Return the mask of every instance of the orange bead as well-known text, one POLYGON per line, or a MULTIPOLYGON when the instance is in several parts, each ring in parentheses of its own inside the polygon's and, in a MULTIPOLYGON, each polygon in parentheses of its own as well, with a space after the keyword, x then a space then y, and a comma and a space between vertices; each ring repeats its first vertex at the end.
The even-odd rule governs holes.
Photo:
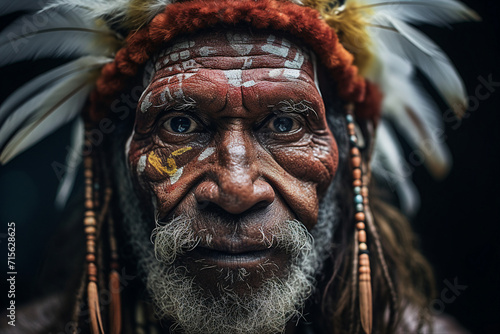
POLYGON ((84 218, 84 225, 89 226, 96 225, 96 221, 95 217, 91 216, 89 216, 84 218))
POLYGON ((356 224, 357 229, 360 230, 364 230, 365 228, 365 224, 361 222, 360 222, 356 224))
POLYGON ((353 147, 352 149, 351 147, 351 155, 354 156, 359 156, 360 153, 358 148, 357 147, 353 147))
POLYGON ((85 203, 85 208, 88 209, 92 209, 93 207, 93 202, 90 200, 86 200, 85 203))
POLYGON ((365 243, 366 241, 366 232, 364 230, 360 230, 359 232, 358 230, 358 238, 359 242, 365 243))
POLYGON ((365 260, 369 260, 369 258, 368 254, 360 254, 359 258, 365 260))
POLYGON ((359 268, 359 272, 362 273, 370 273, 370 268, 367 266, 362 266, 359 268))
POLYGON ((360 179, 355 179, 353 182, 353 186, 356 187, 358 187, 362 185, 362 183, 360 179))
POLYGON ((96 276, 97 272, 97 269, 95 265, 96 264, 90 263, 88 265, 88 274, 92 276, 96 276))
POLYGON ((356 168, 354 169, 353 170, 353 178, 356 179, 360 179, 362 174, 361 171, 361 169, 360 168, 356 168))
POLYGON ((355 167, 359 167, 361 164, 361 158, 358 156, 356 156, 351 158, 352 164, 355 167))
POLYGON ((87 226, 85 229, 85 233, 88 234, 95 234, 96 232, 96 228, 93 226, 87 226))
POLYGON ((87 244, 87 253, 94 254, 95 254, 95 246, 92 244, 87 244))
POLYGON ((87 262, 94 262, 95 260, 95 255, 91 254, 87 254, 86 257, 87 262))
POLYGON ((360 222, 364 221, 365 219, 365 214, 363 212, 359 212, 355 214, 355 219, 360 222))

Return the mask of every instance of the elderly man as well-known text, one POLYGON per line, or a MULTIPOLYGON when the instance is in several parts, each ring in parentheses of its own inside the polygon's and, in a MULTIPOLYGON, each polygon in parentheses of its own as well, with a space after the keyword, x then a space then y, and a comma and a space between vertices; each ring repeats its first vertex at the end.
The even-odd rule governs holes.
MULTIPOLYGON (((64 299, 74 307, 53 322, 73 321, 70 330, 119 333, 174 331, 189 333, 295 333, 392 332, 430 330, 433 322, 427 307, 432 288, 431 274, 425 261, 414 248, 409 226, 397 211, 368 194, 375 127, 379 121, 380 91, 392 87, 397 80, 387 72, 393 63, 404 68, 423 59, 402 60, 384 50, 369 57, 368 33, 349 30, 364 25, 366 18, 350 1, 345 8, 333 3, 261 0, 257 1, 182 1, 178 3, 134 2, 119 5, 96 3, 94 8, 69 1, 50 2, 39 15, 61 15, 36 33, 49 32, 58 24, 69 30, 64 17, 83 13, 99 20, 92 41, 110 44, 111 28, 130 35, 111 61, 96 57, 82 58, 51 73, 45 102, 35 108, 30 104, 19 112, 14 106, 23 95, 40 94, 30 85, 0 108, 2 162, 6 162, 41 136, 41 124, 61 124, 67 113, 78 113, 75 103, 87 100, 90 72, 104 66, 85 110, 86 134, 83 146, 85 183, 84 226, 86 245, 84 280, 78 284, 77 294, 64 299), (137 266, 145 290, 120 287, 119 267, 137 266), (141 87, 138 100, 124 108, 120 93, 137 91, 141 87), (380 70, 378 88, 357 73, 359 68, 367 77, 380 70), (151 304, 157 317, 145 317, 151 304), (27 115, 25 123, 10 115, 27 115), (382 68, 369 67, 374 58, 382 68), (94 138, 112 132, 98 143, 94 138), (68 6, 74 13, 60 14, 68 6), (102 25, 102 19, 108 20, 109 28, 102 25), (104 302, 103 291, 111 295, 104 302), (119 251, 130 246, 129 254, 119 251)), ((415 42, 420 36, 404 29, 396 8, 393 16, 381 13, 378 19, 402 35, 404 40, 415 42)), ((461 92, 453 93, 456 72, 450 69, 451 84, 437 89, 459 110, 464 107, 461 92)), ((420 114, 411 112, 419 93, 404 76, 401 83, 412 95, 404 104, 418 126, 420 114)), ((423 153, 434 159, 430 166, 439 172, 446 168, 439 153, 423 146, 423 153)), ((473 18, 473 12, 454 2, 449 21, 453 21, 453 11, 473 18)), ((74 31, 88 32, 87 22, 71 17, 74 31)), ((440 73, 427 73, 438 86, 440 73)), ((61 328, 48 323, 43 330, 61 328)), ((110 51, 100 46, 103 55, 110 51)))

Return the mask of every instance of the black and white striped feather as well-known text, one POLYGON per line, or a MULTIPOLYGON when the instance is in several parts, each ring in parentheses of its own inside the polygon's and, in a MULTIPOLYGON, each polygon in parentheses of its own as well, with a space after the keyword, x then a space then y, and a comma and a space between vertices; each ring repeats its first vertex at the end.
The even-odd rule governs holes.
POLYGON ((72 58, 88 55, 111 56, 117 48, 117 35, 102 25, 83 19, 84 10, 64 11, 54 9, 23 16, 15 21, 0 33, 0 67, 26 60, 33 60, 45 58, 72 58))
POLYGON ((45 88, 39 92, 31 83, 22 87, 10 98, 5 103, 6 108, 0 106, 0 114, 4 119, 0 128, 0 163, 4 164, 63 125, 70 121, 81 112, 81 109, 92 89, 96 78, 103 64, 110 60, 106 58, 90 56, 84 59, 79 59, 69 64, 64 66, 64 71, 57 69, 43 75, 34 81, 46 82, 45 88))
POLYGON ((0 15, 6 15, 21 11, 34 12, 42 9, 46 4, 50 0, 0 0, 0 15))

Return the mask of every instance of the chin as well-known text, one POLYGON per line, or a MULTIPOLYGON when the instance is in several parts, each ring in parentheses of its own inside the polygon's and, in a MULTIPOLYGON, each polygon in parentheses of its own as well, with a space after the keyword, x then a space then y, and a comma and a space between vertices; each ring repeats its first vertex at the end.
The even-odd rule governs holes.
POLYGON ((282 332, 290 319, 299 315, 305 301, 313 291, 314 281, 314 273, 317 269, 312 237, 303 224, 295 220, 276 225, 272 240, 260 237, 260 242, 247 243, 239 248, 222 248, 215 242, 209 243, 205 240, 214 240, 215 236, 210 237, 205 233, 195 233, 191 220, 178 217, 165 224, 160 224, 154 231, 152 237, 156 256, 155 261, 150 261, 147 270, 146 285, 156 307, 157 316, 177 324, 185 333, 269 333, 282 332))

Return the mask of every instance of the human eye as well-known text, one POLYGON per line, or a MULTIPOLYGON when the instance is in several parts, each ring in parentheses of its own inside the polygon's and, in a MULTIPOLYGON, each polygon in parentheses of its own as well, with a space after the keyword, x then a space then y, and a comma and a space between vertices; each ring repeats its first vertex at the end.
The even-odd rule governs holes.
POLYGON ((274 117, 269 121, 268 125, 268 129, 276 133, 281 134, 295 132, 301 128, 301 123, 294 117, 280 115, 275 117, 274 117))
POLYGON ((174 115, 165 120, 163 124, 163 128, 170 133, 175 134, 189 134, 198 131, 200 128, 199 124, 191 117, 186 115, 174 115))
POLYGON ((291 142, 300 141, 306 132, 307 128, 306 123, 302 115, 294 113, 288 113, 276 112, 268 116, 267 119, 260 123, 261 124, 258 128, 258 132, 263 140, 275 140, 281 142, 291 142))

